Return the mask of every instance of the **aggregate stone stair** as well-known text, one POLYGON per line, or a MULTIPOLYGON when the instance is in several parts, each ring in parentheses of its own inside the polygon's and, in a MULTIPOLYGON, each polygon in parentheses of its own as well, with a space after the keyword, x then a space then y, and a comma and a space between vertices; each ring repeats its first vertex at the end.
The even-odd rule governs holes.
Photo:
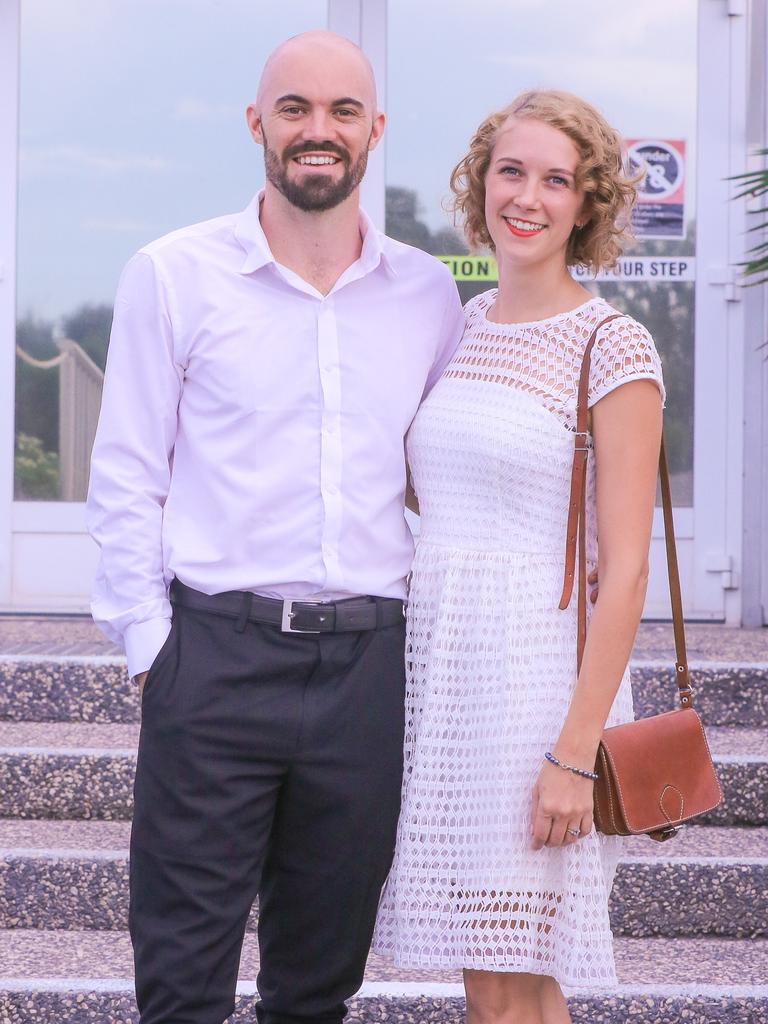
MULTIPOLYGON (((137 696, 126 680, 123 660, 82 620, 47 620, 23 623, 0 620, 0 1024, 69 1024, 135 1022, 131 954, 127 931, 127 855, 138 722, 137 696)), ((578 1022, 665 1024, 669 1022, 768 1024, 768 631, 736 631, 694 626, 691 656, 697 699, 725 794, 724 804, 703 822, 663 845, 644 839, 627 839, 610 904, 620 985, 616 991, 568 991, 572 1018, 578 1022)), ((404 971, 372 956, 363 989, 351 1003, 349 1021, 388 1024, 464 1021, 460 973, 432 970, 404 971)), ((675 686, 667 651, 671 647, 667 627, 643 626, 632 670, 637 714, 647 715, 673 707, 675 686)), ((243 952, 236 1022, 252 1024, 257 958, 253 911, 243 952)))

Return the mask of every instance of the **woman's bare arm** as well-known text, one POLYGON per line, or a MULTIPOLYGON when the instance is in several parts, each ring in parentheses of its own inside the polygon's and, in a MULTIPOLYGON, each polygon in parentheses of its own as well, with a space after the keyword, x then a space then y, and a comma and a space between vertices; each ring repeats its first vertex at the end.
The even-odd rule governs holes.
MULTIPOLYGON (((553 752, 565 764, 592 769, 600 738, 630 655, 645 599, 662 419, 660 391, 652 381, 629 381, 595 404, 593 411, 593 431, 597 478, 597 527, 599 539, 600 589, 591 620, 581 669, 568 714, 553 752)), ((581 821, 582 833, 592 828, 592 783, 545 763, 534 798, 534 822, 537 811, 553 819, 547 845, 560 845, 568 822, 581 821)), ((534 845, 540 840, 544 825, 539 822, 534 845)))

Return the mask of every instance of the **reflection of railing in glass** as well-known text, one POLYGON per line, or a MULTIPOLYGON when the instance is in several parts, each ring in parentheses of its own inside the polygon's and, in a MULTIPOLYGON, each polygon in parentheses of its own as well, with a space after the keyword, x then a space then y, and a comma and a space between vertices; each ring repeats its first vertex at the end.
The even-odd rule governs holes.
POLYGON ((17 345, 17 355, 28 365, 40 369, 59 369, 59 457, 60 501, 84 501, 87 492, 90 456, 98 420, 103 382, 103 372, 77 343, 69 339, 61 339, 56 342, 61 354, 49 360, 37 360, 17 345))

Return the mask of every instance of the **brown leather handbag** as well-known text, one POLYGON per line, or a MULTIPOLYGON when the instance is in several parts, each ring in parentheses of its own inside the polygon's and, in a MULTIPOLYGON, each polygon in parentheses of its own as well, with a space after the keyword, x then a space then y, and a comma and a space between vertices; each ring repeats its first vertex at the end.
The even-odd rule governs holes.
MULTIPOLYGON (((674 837, 684 823, 715 808, 723 798, 701 722, 693 706, 693 695, 687 661, 682 604, 666 452, 662 438, 659 463, 668 570, 676 652, 676 677, 680 707, 662 714, 605 729, 598 750, 595 767, 598 776, 594 790, 594 820, 597 831, 612 835, 646 834, 658 842, 674 837)), ((591 352, 601 327, 624 314, 613 314, 596 326, 585 349, 578 390, 577 419, 566 541, 565 577, 559 609, 567 609, 573 591, 577 544, 579 562, 577 603, 577 666, 580 671, 586 638, 586 508, 588 393, 591 352)))

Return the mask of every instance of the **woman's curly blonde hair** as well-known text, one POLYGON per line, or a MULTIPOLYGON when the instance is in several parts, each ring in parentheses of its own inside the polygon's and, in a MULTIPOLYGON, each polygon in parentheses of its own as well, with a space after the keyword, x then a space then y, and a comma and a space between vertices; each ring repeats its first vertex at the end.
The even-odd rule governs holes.
POLYGON ((450 181, 454 197, 451 209, 462 216, 467 239, 473 249, 486 246, 495 251, 485 220, 485 181, 499 129, 511 118, 534 119, 561 131, 573 141, 581 155, 576 170, 576 187, 584 191, 586 220, 582 228, 574 227, 566 250, 566 266, 581 265, 596 271, 613 267, 621 255, 623 244, 629 237, 630 214, 636 198, 636 186, 643 174, 632 176, 625 171, 621 137, 592 105, 568 92, 552 90, 532 90, 520 94, 510 105, 486 118, 474 134, 467 154, 453 170, 450 181))

